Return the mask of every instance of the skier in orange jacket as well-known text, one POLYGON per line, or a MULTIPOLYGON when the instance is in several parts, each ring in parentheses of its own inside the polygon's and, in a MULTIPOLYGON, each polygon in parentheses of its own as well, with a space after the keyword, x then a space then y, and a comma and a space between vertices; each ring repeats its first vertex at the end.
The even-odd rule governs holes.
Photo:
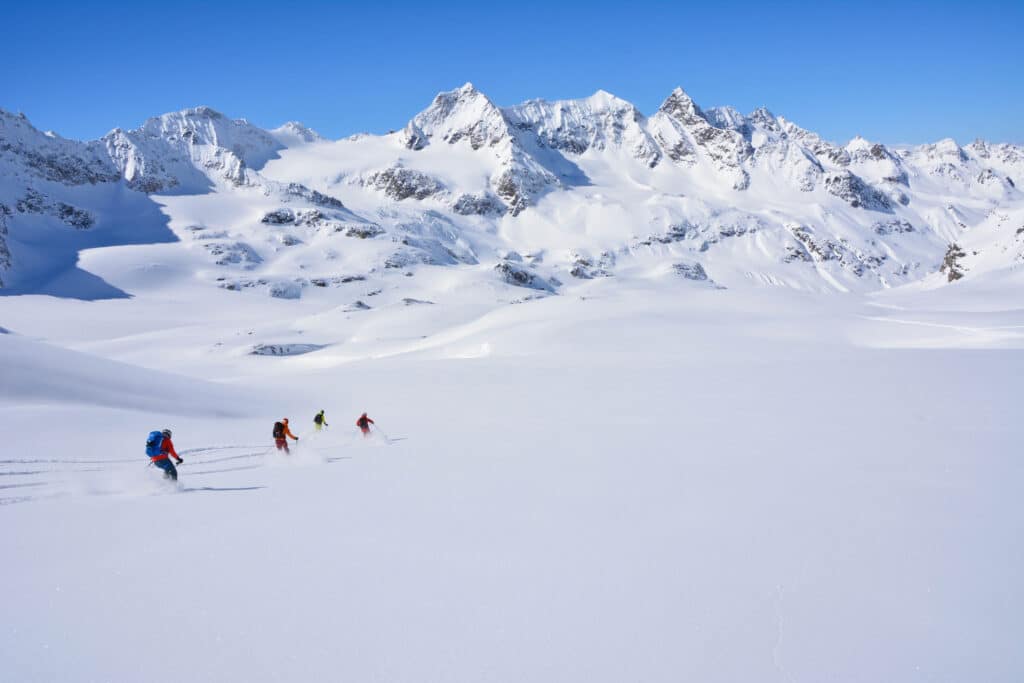
POLYGON ((282 450, 286 453, 290 453, 287 442, 287 438, 289 437, 298 442, 298 437, 291 433, 288 423, 288 418, 284 418, 274 424, 273 432, 273 436, 277 450, 282 450))

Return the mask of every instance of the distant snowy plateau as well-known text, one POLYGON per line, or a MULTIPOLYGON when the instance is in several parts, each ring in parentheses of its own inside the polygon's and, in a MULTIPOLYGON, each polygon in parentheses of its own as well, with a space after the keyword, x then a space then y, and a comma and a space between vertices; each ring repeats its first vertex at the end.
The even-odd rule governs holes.
POLYGON ((124 297, 137 281, 97 256, 95 272, 80 260, 84 251, 129 245, 175 245, 131 252, 155 268, 153 279, 191 278, 246 296, 300 297, 317 288, 351 287, 357 293, 367 279, 418 275, 431 267, 451 270, 444 286, 488 284, 498 300, 566 293, 594 278, 681 279, 724 288, 772 286, 805 290, 870 291, 912 283, 934 289, 963 278, 1004 277, 1024 265, 1024 147, 978 140, 964 147, 949 139, 912 147, 892 147, 858 138, 841 147, 763 108, 744 116, 730 107, 702 109, 681 89, 675 89, 651 117, 603 90, 583 100, 533 101, 502 109, 468 83, 441 95, 399 131, 331 141, 295 122, 267 131, 203 107, 157 116, 134 130, 115 129, 98 141, 79 142, 35 129, 24 116, 0 112, 0 294, 38 293, 86 299, 124 297))

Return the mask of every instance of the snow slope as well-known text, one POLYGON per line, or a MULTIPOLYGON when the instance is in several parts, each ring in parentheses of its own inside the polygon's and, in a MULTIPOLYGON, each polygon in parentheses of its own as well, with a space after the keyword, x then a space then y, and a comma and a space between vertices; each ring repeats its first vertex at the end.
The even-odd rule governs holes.
POLYGON ((166 115, 87 144, 40 133, 21 117, 0 114, 0 257, 0 434, 0 553, 4 557, 0 665, 3 680, 764 681, 1019 681, 1024 675, 1017 642, 1024 625, 1020 443, 1024 433, 1016 402, 1024 357, 1018 148, 986 143, 893 148, 859 139, 839 146, 764 110, 701 109, 679 89, 649 118, 611 94, 502 108, 469 85, 440 96, 402 131, 329 142, 296 123, 268 132, 202 108, 166 115), (184 462, 177 487, 162 481, 142 453, 145 435, 169 427, 184 462), (300 439, 287 457, 274 449, 270 426, 287 415, 300 439), (352 422, 365 410, 377 421, 375 436, 363 440, 352 422), (311 418, 323 408, 330 426, 316 434, 311 418))
POLYGON ((263 300, 243 311, 227 291, 205 303, 203 327, 171 301, 161 306, 162 335, 127 331, 148 325, 117 310, 140 301, 79 302, 41 297, 7 298, 2 311, 12 328, 134 363, 229 381, 231 416, 203 385, 96 362, 93 370, 68 371, 71 356, 31 348, 37 343, 4 334, 3 375, 31 363, 4 392, 0 541, 7 562, 1 592, 8 613, 0 653, 11 680, 512 680, 964 680, 1013 681, 1023 673, 1015 641, 1021 627, 1019 489, 1024 483, 1013 445, 1023 436, 1014 401, 1024 345, 1024 311, 986 309, 987 296, 963 296, 957 313, 929 304, 929 291, 870 301, 691 288, 622 287, 601 279, 587 298, 556 297, 486 310, 452 301, 339 315, 323 302, 263 300), (163 486, 140 453, 146 431, 170 426, 183 456, 180 490, 163 486), (342 338, 320 351, 281 358, 240 353, 253 339, 286 341, 331 329, 342 338), (272 450, 269 423, 288 414, 300 439, 289 459, 272 450), (357 437, 351 421, 366 409, 385 432, 369 442, 357 437), (303 307, 298 318, 259 327, 274 305, 303 307), (214 343, 237 325, 247 345, 216 355, 214 343), (329 430, 313 434, 312 415, 326 408, 329 430))

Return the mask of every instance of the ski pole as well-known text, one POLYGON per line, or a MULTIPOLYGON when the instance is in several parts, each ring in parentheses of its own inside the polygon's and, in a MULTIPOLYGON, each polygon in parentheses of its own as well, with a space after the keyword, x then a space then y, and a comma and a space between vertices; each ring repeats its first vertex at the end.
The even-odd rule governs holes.
POLYGON ((373 426, 374 431, 378 432, 382 435, 386 442, 390 442, 390 439, 385 432, 381 429, 374 423, 373 426))

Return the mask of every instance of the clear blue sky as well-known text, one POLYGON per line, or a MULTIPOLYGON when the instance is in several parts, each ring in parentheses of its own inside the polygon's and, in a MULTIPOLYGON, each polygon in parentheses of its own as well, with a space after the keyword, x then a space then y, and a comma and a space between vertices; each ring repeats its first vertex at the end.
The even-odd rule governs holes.
POLYGON ((135 3, 25 2, 4 9, 5 31, 0 46, 0 107, 26 113, 36 126, 76 138, 96 138, 115 126, 135 127, 149 116, 202 103, 269 128, 294 118, 333 138, 361 131, 381 132, 400 127, 438 93, 471 81, 501 106, 532 98, 571 98, 605 89, 652 113, 675 85, 683 86, 701 106, 732 104, 746 113, 761 104, 835 141, 858 135, 886 142, 923 142, 951 136, 964 143, 979 135, 991 140, 1024 142, 1024 40, 1024 0, 1013 2, 899 2, 794 2, 763 0, 720 3, 566 2, 367 2, 357 4, 295 2, 135 3))

